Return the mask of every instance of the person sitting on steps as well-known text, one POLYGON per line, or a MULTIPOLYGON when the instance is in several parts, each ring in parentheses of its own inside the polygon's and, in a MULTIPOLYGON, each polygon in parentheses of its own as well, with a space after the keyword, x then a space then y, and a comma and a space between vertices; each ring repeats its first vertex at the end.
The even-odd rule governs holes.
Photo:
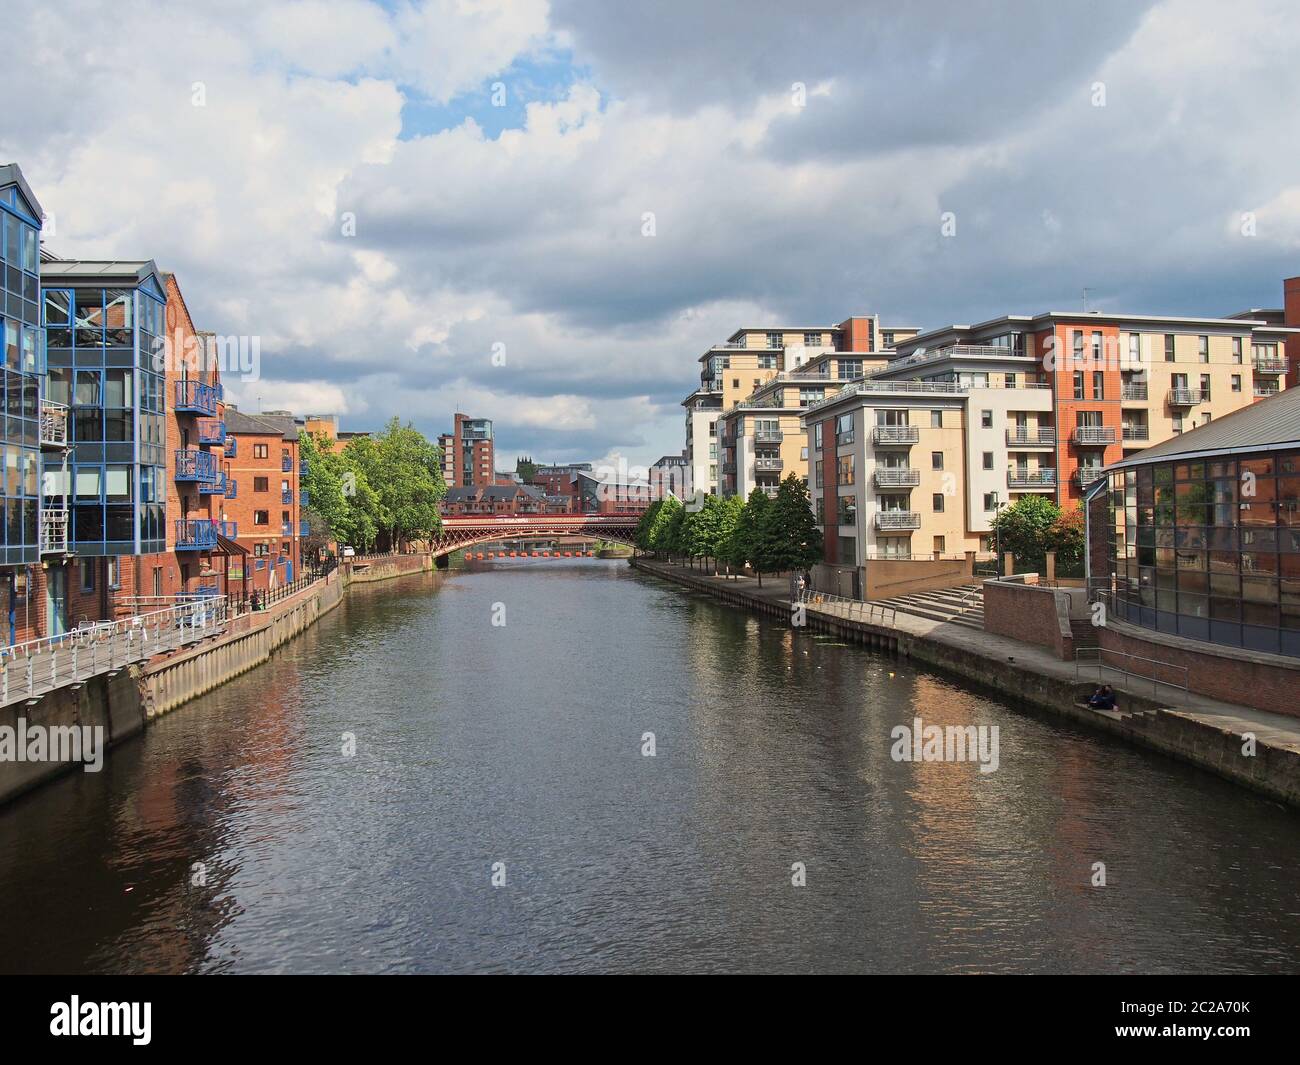
POLYGON ((1088 701, 1089 706, 1096 709, 1113 710, 1116 706, 1116 696, 1109 684, 1096 688, 1093 694, 1088 701))

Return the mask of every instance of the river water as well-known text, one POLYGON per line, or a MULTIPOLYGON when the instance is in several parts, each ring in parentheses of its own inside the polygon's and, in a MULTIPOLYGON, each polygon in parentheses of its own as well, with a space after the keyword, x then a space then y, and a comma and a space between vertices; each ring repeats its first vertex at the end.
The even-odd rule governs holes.
POLYGON ((360 589, 271 662, 175 712, 110 755, 101 774, 74 773, 0 811, 0 967, 9 972, 806 971, 967 972, 1292 972, 1300 968, 1300 818, 1275 804, 1189 767, 1019 708, 920 668, 721 606, 607 559, 484 562, 360 589), (926 724, 998 726, 999 769, 985 774, 972 762, 895 762, 890 731, 920 715, 926 724))

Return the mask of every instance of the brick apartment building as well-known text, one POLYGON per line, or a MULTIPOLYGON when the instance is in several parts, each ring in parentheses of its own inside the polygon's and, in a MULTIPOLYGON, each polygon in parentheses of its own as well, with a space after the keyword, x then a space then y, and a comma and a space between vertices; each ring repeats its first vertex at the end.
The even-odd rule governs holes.
POLYGON ((293 415, 283 410, 250 415, 230 407, 225 410, 227 434, 231 444, 227 466, 229 475, 238 482, 238 497, 226 501, 226 519, 234 522, 238 546, 248 553, 242 564, 232 563, 232 580, 246 581, 249 589, 266 589, 291 581, 302 572, 301 541, 304 535, 302 509, 308 501, 301 485, 302 465, 299 449, 299 427, 293 415))
POLYGON ((475 419, 461 413, 455 413, 453 432, 441 434, 437 440, 443 456, 443 474, 447 487, 473 487, 493 484, 496 479, 492 422, 488 419, 475 419))

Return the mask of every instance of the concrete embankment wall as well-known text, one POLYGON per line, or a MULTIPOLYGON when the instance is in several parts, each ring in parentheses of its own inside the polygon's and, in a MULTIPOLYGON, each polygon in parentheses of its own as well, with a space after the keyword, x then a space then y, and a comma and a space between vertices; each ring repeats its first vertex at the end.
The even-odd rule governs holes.
MULTIPOLYGON (((101 726, 107 749, 142 731, 147 722, 190 701, 268 660, 271 654, 339 605, 351 584, 366 584, 433 570, 434 560, 427 554, 367 559, 339 568, 324 578, 262 611, 245 614, 232 620, 222 634, 177 653, 153 659, 143 667, 131 665, 114 674, 94 677, 79 688, 63 688, 50 693, 28 706, 20 702, 0 709, 0 725, 17 729, 20 717, 30 726, 101 726)), ((68 771, 83 771, 79 764, 45 761, 32 762, 0 761, 0 804, 68 771)))
MULTIPOLYGON (((1000 659, 930 636, 915 635, 878 622, 841 619, 808 611, 807 628, 832 633, 847 641, 898 654, 951 674, 992 693, 1111 734, 1201 768, 1300 808, 1300 753, 1257 741, 1253 757, 1243 755, 1244 734, 1214 725, 1183 712, 1137 697, 1125 696, 1126 714, 1103 715, 1080 704, 1094 687, 1036 672, 1012 660, 1000 659)), ((648 560, 635 559, 633 567, 704 592, 724 602, 789 622, 789 609, 783 604, 756 597, 740 589, 720 590, 711 583, 686 576, 648 560)))

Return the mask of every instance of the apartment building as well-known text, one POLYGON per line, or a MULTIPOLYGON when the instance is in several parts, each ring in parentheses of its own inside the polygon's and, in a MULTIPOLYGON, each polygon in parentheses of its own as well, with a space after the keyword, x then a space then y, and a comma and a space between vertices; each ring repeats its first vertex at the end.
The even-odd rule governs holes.
POLYGON ((232 565, 231 581, 244 581, 250 590, 274 587, 293 580, 302 570, 301 540, 308 535, 301 511, 310 503, 300 481, 305 471, 298 450, 299 428, 295 417, 288 411, 273 411, 250 415, 228 406, 226 412, 228 475, 238 481, 238 494, 225 505, 226 519, 233 522, 232 537, 244 552, 242 566, 232 565))
POLYGON ((990 523, 1000 508, 1027 494, 1043 494, 1064 505, 1077 501, 1106 465, 1273 394, 1285 385, 1285 363, 1275 354, 1293 331, 1271 313, 1214 319, 1051 312, 1036 316, 1007 316, 974 326, 953 326, 903 339, 886 366, 807 410, 804 421, 813 431, 808 467, 813 497, 824 528, 827 564, 853 567, 875 557, 916 557, 990 550, 990 523))
POLYGON ((448 487, 465 487, 491 485, 495 479, 495 460, 492 423, 489 419, 473 418, 461 413, 455 413, 453 432, 441 434, 437 440, 443 456, 443 476, 448 487))
POLYGON ((576 500, 576 512, 586 514, 615 515, 630 515, 639 516, 648 506, 652 498, 652 490, 649 483, 588 471, 578 471, 572 476, 576 500))
MULTIPOLYGON (((820 401, 839 384, 828 376, 852 373, 850 359, 842 365, 828 361, 827 356, 852 353, 858 356, 857 376, 886 361, 884 349, 917 334, 913 327, 881 327, 878 316, 854 316, 834 326, 742 328, 700 356, 700 386, 682 401, 686 411, 686 453, 693 485, 711 494, 731 494, 749 482, 734 480, 740 465, 734 455, 724 457, 718 437, 718 421, 724 414, 753 397, 780 375, 791 375, 790 388, 762 395, 778 409, 789 410, 820 401), (732 481, 720 467, 732 468, 732 481)), ((786 462, 788 451, 797 458, 804 445, 796 442, 800 431, 796 419, 786 418, 791 443, 778 458, 786 462)))
POLYGON ((309 414, 297 419, 300 431, 308 433, 318 440, 323 440, 327 448, 334 453, 340 453, 352 439, 369 437, 371 433, 367 431, 341 431, 338 426, 338 416, 334 414, 309 414))

